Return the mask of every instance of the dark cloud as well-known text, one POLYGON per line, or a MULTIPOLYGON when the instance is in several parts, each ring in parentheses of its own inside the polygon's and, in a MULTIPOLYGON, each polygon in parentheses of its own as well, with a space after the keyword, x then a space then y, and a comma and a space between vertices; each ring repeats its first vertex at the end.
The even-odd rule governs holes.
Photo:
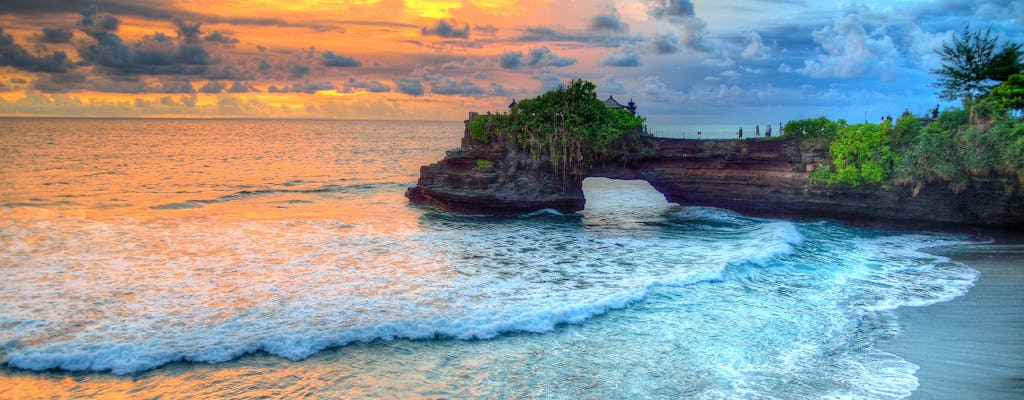
POLYGON ((420 96, 424 94, 424 89, 421 80, 418 78, 405 76, 407 77, 397 77, 394 81, 399 92, 415 96, 420 96))
POLYGON ((354 58, 334 53, 330 51, 327 51, 322 54, 323 60, 323 65, 333 67, 358 67, 362 65, 362 63, 354 58))
POLYGON ((608 13, 596 15, 591 20, 588 29, 592 31, 628 32, 628 25, 622 23, 621 18, 617 10, 613 9, 608 13))
POLYGON ((76 71, 70 71, 66 73, 52 74, 45 75, 40 77, 31 83, 32 88, 41 91, 55 93, 67 92, 79 89, 88 81, 85 75, 76 71))
POLYGON ((154 91, 161 93, 176 94, 191 94, 196 92, 190 81, 168 81, 166 82, 161 82, 160 87, 154 91))
POLYGON ((57 44, 70 43, 74 33, 69 29, 61 27, 44 27, 42 30, 42 35, 39 40, 44 43, 57 44))
POLYGON ((203 41, 219 43, 227 45, 233 45, 239 43, 239 39, 228 35, 218 31, 215 31, 203 37, 203 41))
POLYGON ((289 71, 293 77, 301 77, 309 73, 311 69, 309 66, 298 64, 293 64, 289 69, 289 71))
POLYGON ((331 81, 313 81, 315 82, 296 83, 290 86, 280 87, 280 88, 275 85, 268 86, 268 93, 300 93, 313 94, 318 91, 329 90, 337 90, 337 87, 331 81))
POLYGON ((251 85, 250 83, 241 81, 234 81, 231 86, 228 90, 229 93, 237 93, 260 92, 257 88, 251 85))
POLYGON ((250 71, 236 66, 231 63, 219 68, 209 68, 203 75, 204 79, 217 80, 238 80, 245 81, 255 79, 255 75, 250 71))
POLYGON ((210 81, 199 88, 198 92, 202 93, 211 94, 216 94, 221 92, 225 89, 224 85, 217 81, 210 81))
MULTIPOLYGON (((310 28, 322 31, 336 29, 336 27, 298 21, 291 21, 277 18, 243 17, 226 17, 218 15, 190 12, 175 6, 174 2, 164 2, 129 0, 4 0, 3 5, 3 11, 14 14, 37 15, 59 13, 73 13, 88 7, 99 7, 105 10, 110 10, 122 15, 127 15, 155 20, 171 20, 177 18, 193 21, 204 21, 208 23, 265 26, 281 26, 310 28)), ((370 21, 357 20, 353 21, 338 21, 338 23, 350 25, 378 26, 400 28, 417 28, 413 25, 386 21, 370 21)))
POLYGON ((523 53, 520 51, 515 52, 507 51, 500 55, 499 59, 499 63, 502 68, 509 69, 516 69, 522 65, 523 53))
POLYGON ((521 51, 514 52, 508 51, 502 54, 499 59, 499 63, 502 68, 509 69, 515 69, 522 66, 537 67, 564 67, 573 65, 578 61, 574 58, 563 57, 556 55, 546 47, 538 47, 530 50, 527 57, 521 51))
POLYGON ((689 0, 648 0, 649 9, 648 11, 651 16, 658 18, 695 17, 694 4, 689 0))
POLYGON ((459 82, 449 78, 442 78, 431 81, 431 89, 432 93, 446 95, 481 95, 486 92, 484 88, 466 78, 459 82))
POLYGON ((200 28, 201 23, 189 23, 180 18, 176 18, 172 20, 177 29, 178 40, 186 44, 198 43, 203 33, 200 28))
POLYGON ((603 66, 620 67, 637 67, 641 65, 639 55, 634 53, 624 54, 619 54, 611 54, 600 60, 599 65, 603 66))
POLYGON ((528 27, 522 35, 514 40, 529 42, 574 42, 607 47, 616 47, 620 46, 624 43, 642 41, 642 38, 635 36, 625 35, 621 32, 599 31, 569 31, 543 26, 538 26, 534 27, 528 27))
POLYGON ((508 96, 512 93, 499 83, 495 82, 491 82, 489 85, 491 89, 491 95, 496 96, 508 96))
POLYGON ((199 75, 206 71, 205 66, 219 62, 202 46, 177 42, 188 42, 195 41, 198 34, 198 24, 192 25, 178 22, 180 40, 176 41, 161 33, 147 36, 132 46, 127 45, 116 33, 119 25, 117 18, 107 13, 99 13, 94 5, 81 11, 82 18, 78 23, 79 29, 95 40, 96 44, 89 44, 78 47, 79 54, 85 63, 107 68, 119 74, 148 74, 199 75))
POLYGON ((455 27, 454 22, 450 23, 445 20, 439 20, 434 28, 421 28, 422 35, 427 36, 427 35, 438 36, 445 38, 468 38, 470 33, 470 27, 468 23, 464 25, 464 29, 459 29, 455 27))
POLYGON ((379 93, 386 93, 391 91, 390 87, 376 80, 368 81, 360 80, 354 77, 349 77, 348 81, 345 85, 345 92, 354 92, 360 90, 364 90, 368 92, 379 93))
POLYGON ((59 51, 55 52, 47 56, 41 57, 34 56, 22 47, 15 43, 12 36, 3 33, 3 28, 0 26, 0 66, 11 66, 17 69, 30 72, 42 72, 57 73, 66 72, 70 66, 70 62, 65 52, 59 51))
POLYGON ((477 25, 473 27, 473 31, 480 35, 487 36, 492 36, 496 35, 499 30, 498 28, 492 25, 477 25))
POLYGON ((100 33, 115 32, 119 29, 119 19, 108 13, 99 13, 96 5, 92 5, 80 11, 82 18, 78 24, 79 29, 88 35, 93 36, 100 33))
POLYGON ((676 35, 672 33, 667 34, 657 34, 652 37, 650 44, 653 51, 658 54, 669 54, 677 52, 679 50, 680 38, 676 35))

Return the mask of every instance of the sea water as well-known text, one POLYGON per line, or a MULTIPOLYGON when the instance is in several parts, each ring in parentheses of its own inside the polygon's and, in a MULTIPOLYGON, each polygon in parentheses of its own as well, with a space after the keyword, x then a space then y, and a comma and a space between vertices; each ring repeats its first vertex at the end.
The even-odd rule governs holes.
POLYGON ((750 218, 724 209, 672 205, 643 181, 585 180, 586 210, 569 215, 547 210, 512 218, 457 215, 408 204, 402 193, 417 181, 419 166, 437 161, 462 137, 462 123, 361 121, 4 119, 0 123, 0 331, 0 398, 245 398, 268 397, 370 398, 652 398, 741 399, 904 398, 917 388, 916 365, 880 349, 879 343, 900 334, 899 307, 923 307, 964 294, 979 276, 974 269, 922 251, 931 246, 964 243, 959 235, 863 230, 829 222, 750 218))

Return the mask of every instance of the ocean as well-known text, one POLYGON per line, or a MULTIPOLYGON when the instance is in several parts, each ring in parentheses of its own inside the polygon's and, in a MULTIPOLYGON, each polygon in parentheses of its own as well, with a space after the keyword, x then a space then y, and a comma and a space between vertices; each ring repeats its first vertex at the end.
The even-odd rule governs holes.
POLYGON ((918 389, 917 366, 880 345, 902 334, 899 308, 926 307, 966 294, 980 276, 977 269, 925 251, 933 246, 970 246, 968 235, 860 229, 831 222, 751 218, 724 209, 672 205, 643 181, 585 180, 586 210, 571 215, 545 210, 513 218, 457 215, 409 204, 402 194, 418 180, 420 166, 438 161, 461 140, 462 122, 248 120, 0 119, 0 363, 0 398, 282 398, 899 399, 918 389))

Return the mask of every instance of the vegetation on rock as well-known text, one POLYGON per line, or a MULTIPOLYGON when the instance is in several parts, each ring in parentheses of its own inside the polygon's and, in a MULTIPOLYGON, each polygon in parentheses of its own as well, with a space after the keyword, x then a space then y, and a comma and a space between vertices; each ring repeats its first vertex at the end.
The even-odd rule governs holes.
POLYGON ((598 163, 615 162, 627 163, 640 159, 649 151, 642 140, 644 120, 628 111, 608 108, 597 97, 594 83, 578 79, 573 81, 567 86, 563 86, 532 99, 526 99, 515 103, 507 114, 493 114, 478 117, 471 121, 469 127, 471 137, 480 142, 512 145, 536 158, 547 158, 556 169, 566 176, 582 177, 588 169, 598 163))

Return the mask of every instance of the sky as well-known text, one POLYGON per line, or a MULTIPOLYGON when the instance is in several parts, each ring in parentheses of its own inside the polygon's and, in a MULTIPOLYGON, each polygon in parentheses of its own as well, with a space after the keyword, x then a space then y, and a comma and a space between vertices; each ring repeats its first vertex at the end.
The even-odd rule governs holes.
POLYGON ((1004 40, 1024 41, 1024 0, 970 0, 833 2, 809 0, 702 1, 698 0, 444 0, 256 1, 164 0, 4 0, 0 8, 0 116, 215 117, 388 119, 462 121, 469 111, 504 112, 512 100, 533 97, 578 77, 594 82, 602 99, 612 96, 624 103, 632 99, 650 126, 774 123, 821 116, 858 123, 907 110, 919 115, 936 106, 959 106, 938 100, 929 70, 941 66, 935 50, 966 27, 990 30, 1004 40))

